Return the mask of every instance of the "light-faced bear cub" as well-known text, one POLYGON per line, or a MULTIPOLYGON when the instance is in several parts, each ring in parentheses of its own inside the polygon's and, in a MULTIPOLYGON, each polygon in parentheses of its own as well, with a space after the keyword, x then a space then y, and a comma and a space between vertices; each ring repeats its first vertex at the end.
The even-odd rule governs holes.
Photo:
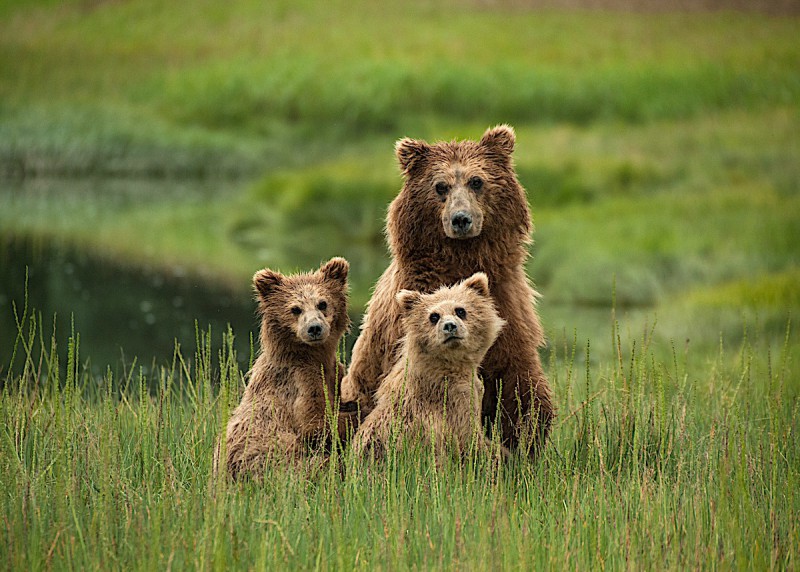
POLYGON ((357 453, 371 452, 379 457, 385 453, 395 431, 402 440, 432 444, 438 454, 448 450, 462 455, 472 450, 488 450, 492 445, 482 429, 481 415, 484 386, 478 375, 479 366, 486 353, 495 341, 505 323, 498 315, 489 292, 488 280, 485 274, 477 273, 452 287, 442 287, 430 294, 406 290, 399 291, 395 299, 400 306, 404 335, 399 352, 399 358, 377 391, 375 409, 367 416, 354 438, 353 445, 357 453))

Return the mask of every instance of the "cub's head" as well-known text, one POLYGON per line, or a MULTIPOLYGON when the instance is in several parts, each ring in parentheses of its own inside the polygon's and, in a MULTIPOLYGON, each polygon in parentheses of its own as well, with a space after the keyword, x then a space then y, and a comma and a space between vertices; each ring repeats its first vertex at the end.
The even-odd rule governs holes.
POLYGON ((435 235, 457 240, 469 240, 498 230, 520 232, 526 235, 530 232, 530 219, 525 192, 516 178, 512 156, 515 144, 515 132, 509 125, 500 125, 486 131, 479 141, 457 141, 429 144, 424 141, 406 138, 398 141, 395 150, 405 181, 404 189, 389 214, 389 231, 403 232, 398 226, 407 225, 412 228, 430 229, 435 235))
POLYGON ((506 322, 498 315, 490 294, 487 276, 480 271, 452 287, 443 287, 430 294, 423 294, 417 291, 401 290, 396 296, 396 301, 400 304, 407 341, 411 350, 426 355, 460 360, 478 365, 499 334, 506 322))
POLYGON ((310 346, 336 345, 349 325, 347 306, 349 264, 344 258, 333 258, 315 272, 286 276, 269 269, 263 269, 254 275, 253 282, 262 322, 262 344, 268 340, 274 343, 303 344, 310 346))

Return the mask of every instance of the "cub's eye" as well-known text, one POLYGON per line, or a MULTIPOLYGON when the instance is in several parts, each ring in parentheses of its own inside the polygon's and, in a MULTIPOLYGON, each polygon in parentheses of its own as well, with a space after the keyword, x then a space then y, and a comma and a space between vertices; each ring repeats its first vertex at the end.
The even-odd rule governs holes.
POLYGON ((459 307, 455 309, 455 313, 458 318, 462 319, 462 320, 466 318, 467 314, 466 310, 461 307, 459 307))
POLYGON ((438 182, 435 186, 436 191, 440 196, 444 196, 448 193, 449 189, 450 188, 448 184, 444 182, 438 182))
POLYGON ((296 306, 295 306, 291 308, 291 313, 296 316, 302 314, 302 310, 300 307, 296 306))
POLYGON ((479 177, 475 176, 471 178, 470 178, 468 182, 469 187, 473 190, 477 191, 481 189, 482 188, 484 183, 482 179, 479 177))
POLYGON ((327 305, 328 306, 326 301, 320 301, 317 306, 317 307, 320 311, 324 311, 327 309, 327 305))
POLYGON ((435 313, 430 314, 429 319, 432 324, 437 324, 440 319, 440 315, 439 314, 434 312, 435 313))

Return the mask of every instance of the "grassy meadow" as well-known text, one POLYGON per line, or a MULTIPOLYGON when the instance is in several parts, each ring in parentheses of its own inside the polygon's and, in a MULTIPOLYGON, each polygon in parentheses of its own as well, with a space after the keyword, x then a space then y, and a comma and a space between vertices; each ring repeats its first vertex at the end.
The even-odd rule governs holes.
POLYGON ((590 569, 797 569, 800 565, 800 337, 800 43, 800 15, 745 11, 639 11, 527 8, 525 2, 343 3, 233 1, 184 3, 41 0, 0 4, 0 245, 19 240, 64 245, 101 260, 166 273, 178 267, 247 299, 252 272, 266 265, 289 271, 312 268, 335 254, 351 260, 352 314, 357 320, 387 259, 382 231, 385 207, 401 186, 392 146, 402 136, 436 139, 477 138, 490 125, 508 121, 517 131, 516 169, 528 193, 536 228, 528 272, 543 295, 539 307, 550 345, 542 352, 559 410, 551 441, 540 462, 442 464, 402 447, 384 463, 362 463, 344 450, 321 472, 275 467, 264 483, 232 484, 211 475, 213 446, 244 386, 244 368, 231 339, 248 340, 250 331, 208 332, 201 323, 195 340, 182 340, 172 359, 147 368, 139 360, 89 367, 93 350, 81 314, 43 316, 35 301, 0 293, 15 327, 0 342, 11 363, 0 363, 0 562, 10 570, 152 568, 423 569, 590 569))
POLYGON ((800 522, 797 364, 800 354, 797 334, 787 327, 783 344, 774 348, 756 327, 738 347, 724 346, 700 368, 692 368, 684 347, 672 347, 672 360, 657 359, 652 332, 630 340, 613 323, 608 332, 615 359, 593 366, 588 343, 585 360, 553 350, 548 371, 562 409, 550 445, 536 464, 517 458, 500 466, 484 458, 436 463, 428 453, 401 444, 384 462, 362 462, 345 449, 321 469, 274 466, 263 482, 232 483, 212 473, 213 448, 244 383, 228 336, 219 355, 212 355, 209 338, 201 332, 194 355, 179 352, 149 380, 134 366, 120 376, 92 377, 81 368, 80 335, 73 332, 65 351, 58 352, 34 315, 22 316, 17 357, 25 365, 22 375, 5 383, 0 400, 3 423, 1 478, 8 485, 2 496, 4 561, 10 569, 106 568, 467 569, 491 567, 507 569, 575 568, 648 569, 722 568, 795 569, 799 558, 800 522), (66 362, 66 376, 59 376, 61 359, 66 362))

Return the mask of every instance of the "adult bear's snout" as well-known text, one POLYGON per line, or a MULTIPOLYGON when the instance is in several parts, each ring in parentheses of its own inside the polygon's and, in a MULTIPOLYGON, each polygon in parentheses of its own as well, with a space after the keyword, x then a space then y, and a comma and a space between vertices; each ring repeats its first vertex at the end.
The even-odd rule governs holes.
POLYGON ((463 235, 469 232, 473 223, 472 217, 469 213, 462 211, 458 211, 451 216, 451 225, 453 230, 456 234, 463 235))

